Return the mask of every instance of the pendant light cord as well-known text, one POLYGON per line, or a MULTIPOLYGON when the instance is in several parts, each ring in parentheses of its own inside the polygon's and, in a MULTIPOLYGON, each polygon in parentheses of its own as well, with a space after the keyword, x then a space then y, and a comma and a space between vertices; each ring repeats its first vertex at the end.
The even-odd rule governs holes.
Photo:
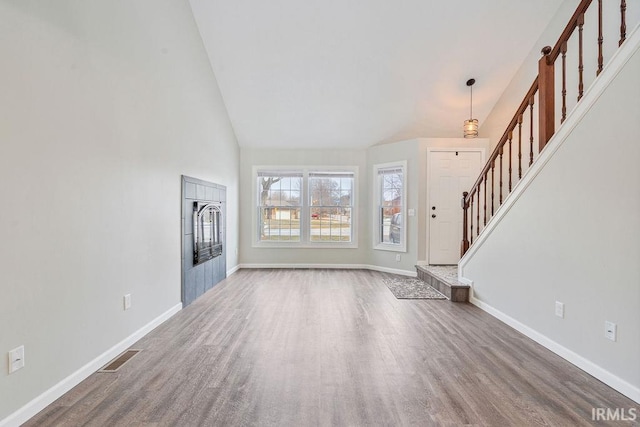
POLYGON ((470 120, 474 119, 473 118, 472 110, 473 100, 473 85, 470 85, 470 120))
POLYGON ((470 87, 470 120, 473 120, 473 86, 475 83, 475 79, 471 78, 466 83, 466 85, 470 87))

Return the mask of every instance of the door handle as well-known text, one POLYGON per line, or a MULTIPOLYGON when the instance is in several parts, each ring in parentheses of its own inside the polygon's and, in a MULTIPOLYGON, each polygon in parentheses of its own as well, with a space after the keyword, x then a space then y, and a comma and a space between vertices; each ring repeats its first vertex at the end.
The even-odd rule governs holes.
POLYGON ((432 218, 436 218, 436 215, 434 214, 431 215, 432 218))

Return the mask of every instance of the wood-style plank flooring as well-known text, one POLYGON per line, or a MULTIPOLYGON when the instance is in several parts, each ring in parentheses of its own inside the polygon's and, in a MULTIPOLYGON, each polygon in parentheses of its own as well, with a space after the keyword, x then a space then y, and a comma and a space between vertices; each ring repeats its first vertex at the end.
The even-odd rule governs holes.
POLYGON ((640 413, 637 404, 472 305, 439 300, 397 300, 382 282, 383 273, 358 270, 240 270, 132 346, 143 350, 116 373, 95 373, 28 422, 29 426, 221 426, 258 425, 273 426, 460 425, 522 426, 536 425, 567 426, 593 425, 592 408, 635 408, 640 413))

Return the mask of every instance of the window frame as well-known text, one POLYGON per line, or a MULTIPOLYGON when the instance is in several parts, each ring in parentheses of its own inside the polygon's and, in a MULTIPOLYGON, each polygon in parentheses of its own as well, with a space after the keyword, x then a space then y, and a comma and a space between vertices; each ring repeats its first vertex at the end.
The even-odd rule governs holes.
MULTIPOLYGON (((263 223, 262 224, 263 209, 273 210, 274 215, 279 215, 285 209, 289 209, 289 222, 291 225, 291 211, 298 211, 298 217, 302 217, 303 213, 304 188, 303 175, 301 171, 293 170, 285 170, 281 168, 276 170, 266 169, 256 171, 254 179, 256 191, 254 199, 257 223, 256 224, 257 240, 263 242, 282 242, 297 243, 301 241, 303 232, 300 219, 299 226, 298 239, 292 241, 290 238, 285 240, 274 239, 270 240, 261 240, 263 223), (300 187, 297 191, 298 195, 298 203, 293 205, 288 201, 282 200, 282 193, 287 192, 291 193, 293 189, 290 187, 286 189, 279 188, 279 204, 274 204, 272 198, 266 198, 271 202, 263 205, 260 201, 262 190, 257 181, 263 176, 276 177, 281 178, 276 182, 280 182, 278 188, 282 186, 282 178, 300 179, 300 187)), ((279 218, 270 218, 270 221, 274 219, 281 221, 279 218)), ((269 193, 276 191, 270 188, 269 193)))
POLYGON ((253 166, 252 175, 252 247, 259 248, 329 248, 333 249, 346 248, 358 248, 358 195, 359 187, 358 166, 279 166, 253 166), (258 212, 261 207, 259 201, 258 174, 265 172, 302 173, 300 224, 300 241, 260 240, 260 218, 258 212), (311 226, 311 210, 310 189, 309 178, 312 173, 333 173, 349 173, 353 175, 353 184, 351 192, 351 241, 312 241, 310 236, 311 226))
POLYGON ((408 209, 407 196, 407 160, 398 161, 378 164, 373 165, 373 176, 372 174, 373 192, 372 218, 373 228, 372 232, 373 240, 373 249, 378 250, 396 252, 407 252, 407 213, 408 209), (401 233, 401 242, 397 244, 385 242, 381 241, 380 230, 382 219, 381 207, 382 205, 382 181, 380 172, 389 169, 401 169, 403 175, 401 197, 402 197, 401 210, 401 222, 402 226, 401 233))

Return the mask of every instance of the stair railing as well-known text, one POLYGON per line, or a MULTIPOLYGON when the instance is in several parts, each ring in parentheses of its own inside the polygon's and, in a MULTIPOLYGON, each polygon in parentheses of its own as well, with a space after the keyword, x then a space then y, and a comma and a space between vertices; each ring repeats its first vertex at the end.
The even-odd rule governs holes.
MULTIPOLYGON (((556 114, 562 124, 567 116, 567 55, 569 42, 577 42, 577 103, 584 95, 584 38, 585 14, 594 1, 582 0, 553 48, 548 46, 542 49, 542 56, 538 64, 538 73, 480 174, 470 190, 463 193, 461 204, 463 209, 463 236, 461 244, 461 257, 465 254, 512 190, 514 186, 522 177, 554 134, 555 130, 556 114), (561 81, 560 89, 556 87, 556 63, 559 57, 561 65, 558 76, 561 81), (559 104, 560 109, 556 111, 556 93, 558 89, 561 97, 559 104), (537 107, 538 119, 534 120, 534 111, 537 107), (571 37, 577 31, 577 41, 571 37)), ((597 8, 597 53, 596 78, 602 71, 604 62, 603 47, 603 0, 596 0, 597 8)), ((621 0, 619 5, 620 21, 618 48, 625 41, 627 25, 627 6, 625 0, 621 0)))

